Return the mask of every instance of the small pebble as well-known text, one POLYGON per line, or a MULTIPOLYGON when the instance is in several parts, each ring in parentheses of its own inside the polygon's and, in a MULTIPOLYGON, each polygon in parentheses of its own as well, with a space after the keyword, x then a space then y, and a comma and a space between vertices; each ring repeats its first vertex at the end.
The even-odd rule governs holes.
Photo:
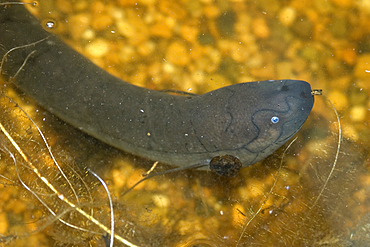
POLYGON ((354 193, 354 199, 360 203, 366 203, 366 201, 368 198, 368 196, 366 190, 363 188, 359 190, 354 193))
POLYGON ((338 6, 341 7, 345 7, 347 8, 354 4, 354 0, 331 0, 331 2, 332 2, 338 6))
POLYGON ((168 197, 164 195, 153 195, 152 199, 154 204, 158 207, 161 208, 167 208, 169 207, 171 203, 168 197))
POLYGON ((217 18, 221 13, 220 9, 216 6, 214 5, 209 5, 205 7, 204 10, 206 16, 211 19, 217 18))
POLYGON ((120 52, 119 56, 121 63, 125 64, 128 63, 132 62, 135 58, 135 50, 130 46, 121 45, 120 48, 120 52))
POLYGON ((166 60, 171 63, 176 64, 174 65, 184 66, 189 62, 190 58, 189 54, 189 50, 186 46, 179 42, 174 42, 170 44, 166 54, 166 60))
POLYGON ((244 223, 245 219, 245 213, 242 205, 237 203, 233 206, 232 211, 232 224, 236 226, 241 225, 244 223))
POLYGON ((356 61, 357 57, 357 53, 354 48, 349 49, 349 48, 342 50, 337 52, 340 53, 341 57, 342 57, 343 61, 350 65, 353 65, 356 61))
POLYGON ((370 79, 370 54, 364 54, 366 55, 362 55, 358 56, 358 58, 354 69, 354 73, 355 77, 360 78, 366 79, 370 79))
POLYGON ((91 11, 98 14, 103 13, 105 10, 105 4, 101 1, 96 1, 92 3, 91 6, 91 11))
POLYGON ((180 33, 182 37, 183 38, 187 41, 194 43, 197 39, 199 33, 199 29, 198 28, 186 25, 183 25, 181 28, 180 33))
POLYGON ((78 1, 74 1, 73 4, 73 10, 80 12, 86 11, 89 5, 88 6, 88 1, 84 0, 80 0, 78 1))
POLYGON ((80 39, 82 34, 85 30, 89 28, 91 16, 88 14, 80 14, 71 16, 67 19, 69 33, 74 40, 78 40, 80 39))
POLYGON ((109 44, 106 40, 99 38, 86 45, 85 50, 87 53, 93 57, 98 58, 102 57, 108 53, 109 49, 109 44))
POLYGON ((348 102, 347 98, 345 94, 337 90, 333 90, 335 91, 330 92, 328 96, 328 98, 334 105, 336 109, 336 110, 341 111, 348 107, 348 102))
POLYGON ((156 3, 158 1, 156 0, 140 0, 140 3, 144 5, 152 5, 156 3))
POLYGON ((127 176, 127 175, 123 173, 119 170, 116 169, 112 171, 112 175, 115 186, 117 186, 119 188, 123 187, 126 182, 127 176))
POLYGON ((178 235, 179 234, 185 236, 197 231, 200 233, 201 233, 202 225, 203 224, 199 221, 200 220, 196 218, 194 219, 190 219, 182 220, 178 221, 177 226, 178 235), (196 231, 194 231, 195 229, 196 231))
POLYGON ((249 55, 249 53, 246 47, 240 44, 241 43, 234 42, 232 47, 231 48, 231 57, 232 57, 234 61, 239 62, 243 62, 248 59, 249 55))
POLYGON ((151 54, 155 49, 156 48, 156 44, 155 43, 151 41, 148 41, 138 46, 138 53, 143 56, 147 56, 151 54))
POLYGON ((118 0, 118 4, 122 6, 123 7, 129 7, 136 6, 138 2, 137 0, 118 0))
POLYGON ((266 19, 260 18, 256 18, 258 19, 254 19, 252 23, 252 29, 254 34, 259 38, 260 38, 264 39, 269 37, 270 35, 270 30, 265 20, 266 19))
POLYGON ((112 18, 118 21, 119 20, 124 19, 125 14, 124 13, 123 9, 116 6, 111 6, 108 11, 107 11, 112 18))
POLYGON ((366 118, 367 111, 366 107, 359 105, 360 106, 355 106, 350 109, 350 117, 352 121, 357 122, 361 122, 365 120, 366 118))
POLYGON ((5 208, 15 214, 19 214, 25 212, 25 211, 27 208, 27 206, 25 202, 21 200, 17 199, 10 199, 7 203, 7 204, 5 208))
POLYGON ((0 213, 0 233, 1 235, 5 235, 7 233, 8 229, 8 221, 7 217, 5 213, 0 213))
POLYGON ((107 14, 102 14, 104 15, 97 15, 96 18, 93 19, 92 24, 93 29, 100 31, 106 29, 112 25, 113 21, 111 16, 107 14))
MULTIPOLYGON (((359 134, 357 130, 354 126, 354 125, 344 123, 343 125, 342 123, 342 133, 344 138, 350 139, 350 140, 355 142, 359 140, 359 134)), ((334 128, 337 129, 337 128, 338 127, 334 128)))
POLYGON ((167 74, 174 74, 176 70, 174 65, 172 63, 166 62, 164 63, 163 64, 163 72, 165 72, 167 74))
MULTIPOLYGON (((143 175, 145 172, 146 171, 140 169, 138 170, 133 171, 127 179, 127 183, 126 184, 128 188, 132 187, 133 186, 139 181, 144 178, 143 175)), ((133 189, 135 190, 139 190, 144 188, 145 187, 145 183, 140 183, 133 189)))
POLYGON ((296 10, 294 8, 290 7, 286 7, 281 10, 279 14, 279 19, 282 24, 287 27, 292 25, 295 20, 296 16, 296 10))
POLYGON ((222 55, 221 55, 219 50, 209 47, 206 47, 205 49, 206 53, 205 54, 210 58, 211 62, 217 65, 221 63, 222 55))
POLYGON ((95 38, 96 34, 94 30, 90 29, 87 29, 81 34, 81 38, 85 40, 93 40, 95 38))
MULTIPOLYGON (((325 148, 328 144, 326 140, 313 140, 315 141, 310 140, 312 141, 308 141, 306 145, 307 149, 307 151, 309 151, 311 156, 315 155, 316 156, 320 156, 324 153, 326 152, 326 148, 325 148)), ((336 125, 334 129, 337 129, 337 127, 336 125)))
POLYGON ((174 19, 179 20, 183 19, 186 15, 187 13, 185 9, 176 1, 165 0, 161 0, 160 2, 159 0, 159 11, 164 14, 174 18, 174 19))
POLYGON ((361 11, 368 12, 366 13, 370 14, 370 1, 366 0, 359 0, 357 1, 356 2, 356 3, 358 7, 359 10, 361 11))
POLYGON ((116 22, 116 25, 118 29, 119 34, 120 34, 128 38, 134 37, 136 34, 136 30, 134 26, 133 26, 128 22, 124 20, 121 20, 116 22))
POLYGON ((163 22, 159 22, 150 28, 150 31, 151 35, 161 37, 166 38, 168 39, 172 37, 172 31, 170 27, 164 23, 163 22))

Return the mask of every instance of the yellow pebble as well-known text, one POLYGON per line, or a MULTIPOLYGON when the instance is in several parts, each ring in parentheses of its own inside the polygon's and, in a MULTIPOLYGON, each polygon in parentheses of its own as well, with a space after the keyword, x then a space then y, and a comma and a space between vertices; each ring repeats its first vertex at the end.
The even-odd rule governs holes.
POLYGON ((0 234, 5 235, 3 234, 7 233, 8 229, 8 221, 6 215, 7 214, 1 213, 0 214, 0 234))
POLYGON ((279 19, 281 23, 285 26, 289 26, 292 25, 295 20, 296 16, 296 10, 294 8, 290 7, 285 7, 287 8, 282 9, 279 14, 279 19))
POLYGON ((84 0, 81 0, 74 2, 73 6, 72 6, 75 11, 81 12, 86 11, 86 10, 88 7, 89 6, 88 1, 84 0))
POLYGON ((220 14, 221 12, 219 8, 217 6, 213 5, 209 5, 205 7, 204 10, 206 16, 211 19, 217 18, 220 14))
POLYGON ((236 226, 242 225, 245 220, 245 211, 242 205, 237 203, 237 204, 233 206, 232 211, 232 217, 233 225, 236 226))
POLYGON ((118 4, 124 7, 134 6, 139 2, 136 0, 118 0, 118 4))
MULTIPOLYGON (((140 169, 133 172, 132 173, 127 179, 127 187, 132 187, 134 185, 143 178, 143 174, 146 172, 140 169)), ((140 183, 133 189, 135 190, 139 190, 144 188, 145 184, 146 183, 140 183)))
POLYGON ((128 63, 132 62, 135 58, 135 51, 132 47, 128 46, 121 45, 119 55, 121 63, 128 63))
MULTIPOLYGON (((354 126, 355 125, 351 124, 343 119, 342 121, 341 119, 342 134, 343 138, 348 139, 355 142, 358 141, 359 137, 359 134, 357 130, 354 126)), ((330 130, 333 132, 337 132, 338 130, 338 123, 336 122, 332 122, 330 125, 330 130)))
POLYGON ((198 32, 199 34, 199 29, 187 25, 183 25, 181 28, 180 32, 182 37, 187 41, 193 43, 197 40, 198 32))
POLYGON ((107 29, 112 23, 113 21, 110 15, 106 14, 102 14, 104 15, 97 15, 92 22, 92 25, 93 29, 101 31, 99 30, 102 30, 107 29))
MULTIPOLYGON (((326 149, 325 148, 328 144, 326 140, 320 140, 322 141, 317 140, 315 141, 309 141, 307 145, 306 144, 308 150, 312 156, 319 156, 319 157, 326 153, 326 149)), ((337 126, 336 128, 333 129, 337 129, 337 126)))
POLYGON ((185 9, 177 1, 163 0, 158 2, 160 3, 159 4, 158 8, 160 12, 171 17, 172 17, 177 20, 183 19, 186 15, 187 13, 185 9))
POLYGON ((350 139, 350 140, 355 142, 359 140, 359 134, 355 127, 353 125, 342 123, 342 133, 344 138, 350 139))
POLYGON ((205 50, 205 54, 208 55, 212 62, 217 63, 217 64, 221 62, 222 56, 219 50, 211 47, 205 47, 204 50, 205 50))
POLYGON ((86 44, 85 50, 87 53, 93 57, 98 58, 102 57, 108 53, 109 49, 109 43, 106 41, 102 39, 97 39, 95 40, 87 45, 86 44))
POLYGON ((117 21, 116 24, 118 31, 120 34, 128 38, 134 37, 136 35, 136 31, 135 27, 128 22, 123 20, 119 20, 121 21, 117 21))
POLYGON ((101 1, 96 1, 92 3, 91 6, 91 11, 97 13, 103 13, 105 10, 105 4, 101 1))
POLYGON ((357 191, 353 194, 353 198, 357 201, 362 203, 366 202, 366 201, 368 198, 367 194, 364 188, 361 189, 357 191))
POLYGON ((335 90, 331 92, 330 92, 328 96, 329 100, 334 104, 335 108, 339 111, 344 110, 348 105, 348 100, 346 96, 342 92, 335 90))
POLYGON ((127 174, 123 174, 120 170, 115 169, 114 171, 113 169, 112 175, 115 186, 119 188, 123 187, 123 186, 126 182, 126 177, 125 175, 127 174))
POLYGON ((156 3, 156 0, 140 0, 140 3, 144 5, 152 5, 156 3))
POLYGON ((26 203, 18 199, 12 199, 10 200, 9 200, 6 206, 6 210, 8 210, 14 213, 15 214, 19 214, 24 212, 27 208, 27 207, 26 203))
POLYGON ((369 79, 370 77, 370 54, 366 54, 364 55, 358 56, 354 71, 354 73, 355 77, 363 79, 369 79))
POLYGON ((243 62, 249 57, 249 53, 246 47, 240 44, 241 43, 234 42, 230 48, 231 50, 231 57, 232 57, 234 61, 239 62, 243 62))
POLYGON ((172 31, 168 25, 164 23, 160 22, 158 23, 157 23, 150 28, 150 32, 153 36, 157 36, 165 38, 170 38, 172 35, 172 31))
POLYGON ((163 72, 165 72, 167 74, 174 74, 176 70, 174 65, 171 63, 170 63, 166 62, 168 63, 163 63, 162 70, 163 68, 163 72))
POLYGON ((168 208, 170 205, 170 200, 167 196, 163 195, 162 195, 156 194, 158 195, 153 195, 152 198, 153 202, 156 207, 163 208, 168 208))
POLYGON ((347 8, 351 6, 352 5, 354 5, 354 1, 352 0, 330 0, 334 3, 340 7, 347 7, 347 8))
POLYGON ((360 106, 355 106, 351 108, 350 113, 350 117, 352 121, 356 122, 360 122, 364 121, 366 117, 367 111, 366 107, 359 105, 360 106))
POLYGON ((184 66, 189 62, 190 58, 189 53, 189 49, 186 48, 186 46, 179 42, 175 42, 171 43, 167 51, 166 56, 166 60, 171 63, 176 65, 183 66, 184 66))
POLYGON ((252 26, 253 30, 253 33, 259 38, 268 38, 270 34, 270 30, 265 20, 266 19, 260 18, 256 18, 258 19, 253 20, 252 26))
POLYGON ((148 41, 138 46, 138 53, 143 56, 147 56, 151 54, 155 49, 156 47, 155 43, 151 41, 148 41))
POLYGON ((95 37, 95 31, 91 29, 87 29, 81 34, 81 38, 85 40, 93 40, 95 37))
POLYGON ((79 40, 80 39, 83 32, 89 27, 90 23, 90 19, 91 19, 90 15, 86 14, 79 14, 77 15, 76 15, 69 17, 67 22, 68 24, 68 29, 72 38, 75 40, 79 40))

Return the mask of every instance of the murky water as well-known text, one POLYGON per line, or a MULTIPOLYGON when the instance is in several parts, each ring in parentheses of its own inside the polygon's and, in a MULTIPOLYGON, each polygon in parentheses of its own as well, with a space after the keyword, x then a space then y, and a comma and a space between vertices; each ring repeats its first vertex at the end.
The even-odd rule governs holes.
MULTIPOLYGON (((110 210, 106 192, 101 184, 87 169, 94 171, 107 183, 113 202, 116 235, 138 246, 364 246, 369 245, 369 158, 369 107, 370 49, 368 25, 370 18, 370 8, 367 1, 334 0, 330 1, 168 1, 164 0, 118 1, 73 1, 60 0, 40 2, 32 11, 41 15, 44 23, 52 21, 55 25, 51 31, 60 34, 70 45, 113 74, 131 83, 153 89, 170 89, 201 93, 238 82, 273 79, 304 79, 316 89, 323 89, 323 93, 333 102, 339 114, 342 130, 341 146, 337 157, 339 132, 336 116, 325 96, 316 96, 313 111, 289 148, 288 144, 263 161, 245 169, 236 178, 224 178, 209 172, 192 170, 172 173, 147 180, 125 196, 125 191, 139 180, 150 168, 153 162, 129 155, 105 145, 57 119, 6 81, 2 81, 2 89, 0 122, 13 138, 14 144, 1 133, 0 180, 0 240, 7 246, 103 246, 109 241, 106 229, 85 216, 67 202, 84 211, 109 229, 110 225, 110 210), (53 160, 38 131, 20 107, 34 120, 46 137, 56 160, 53 160), (15 147, 16 142, 28 158, 28 163, 15 147), (19 105, 14 105, 5 94, 19 105)), ((168 170, 168 166, 158 165, 153 172, 168 170)), ((114 246, 124 246, 123 241, 117 237, 114 246)))

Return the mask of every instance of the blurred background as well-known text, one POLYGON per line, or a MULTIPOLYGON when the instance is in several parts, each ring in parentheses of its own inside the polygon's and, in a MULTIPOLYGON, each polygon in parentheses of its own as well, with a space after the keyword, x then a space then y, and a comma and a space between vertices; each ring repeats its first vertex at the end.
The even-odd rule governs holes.
MULTIPOLYGON (((54 26, 50 31, 58 35, 72 47, 115 76, 136 85, 156 90, 170 89, 200 94, 225 86, 237 83, 262 80, 297 79, 308 81, 314 89, 323 89, 323 96, 315 96, 315 104, 309 118, 297 135, 297 140, 287 149, 288 143, 265 160, 246 168, 235 178, 223 178, 208 171, 187 170, 154 177, 144 182, 124 196, 125 191, 142 178, 142 174, 149 170, 153 162, 130 155, 110 147, 88 136, 56 118, 14 87, 11 82, 1 81, 1 107, 0 122, 41 174, 59 193, 109 228, 110 224, 110 211, 106 192, 99 182, 87 169, 93 170, 106 182, 113 200, 116 234, 138 246, 370 246, 370 167, 369 156, 370 24, 370 0, 364 0, 177 0, 43 0, 27 7, 45 25, 54 26), (51 156, 34 124, 41 128, 51 148, 55 161, 51 156), (336 115, 328 100, 332 102, 338 112, 341 125, 341 137, 336 115)), ((108 234, 61 199, 40 179, 3 132, 0 137, 0 246, 108 246, 108 234)), ((159 163, 154 173, 172 168, 159 163)), ((115 246, 126 246, 121 240, 116 239, 115 246)))

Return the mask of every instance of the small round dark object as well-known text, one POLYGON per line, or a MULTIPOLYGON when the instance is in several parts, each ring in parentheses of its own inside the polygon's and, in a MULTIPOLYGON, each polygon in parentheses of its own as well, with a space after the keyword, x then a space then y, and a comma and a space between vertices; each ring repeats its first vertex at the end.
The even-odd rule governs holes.
POLYGON ((221 156, 217 156, 213 158, 210 162, 210 167, 211 171, 216 173, 221 176, 230 177, 234 177, 238 175, 239 171, 242 167, 242 163, 237 157, 230 155, 223 155, 221 156))

